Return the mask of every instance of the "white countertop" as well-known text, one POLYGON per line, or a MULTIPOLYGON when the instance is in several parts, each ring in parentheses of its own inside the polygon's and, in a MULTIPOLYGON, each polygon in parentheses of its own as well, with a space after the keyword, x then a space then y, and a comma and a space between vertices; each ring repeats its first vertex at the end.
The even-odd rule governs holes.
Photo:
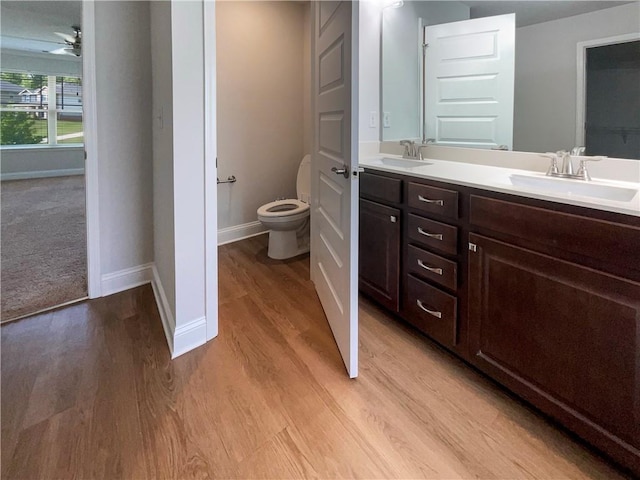
POLYGON ((640 217, 640 183, 594 179, 590 182, 585 182, 597 189, 622 191, 629 195, 629 190, 635 190, 635 196, 632 191, 630 201, 619 201, 608 198, 599 198, 589 195, 559 191, 566 185, 568 190, 579 189, 583 182, 579 180, 558 179, 547 177, 543 174, 532 171, 433 159, 426 159, 414 162, 419 166, 407 168, 397 165, 385 164, 383 159, 402 160, 400 156, 382 154, 360 158, 360 166, 376 170, 399 174, 503 193, 518 195, 524 197, 550 201, 636 216, 640 217), (526 181, 533 177, 532 183, 537 181, 549 184, 540 186, 516 186, 512 182, 517 180, 526 181))

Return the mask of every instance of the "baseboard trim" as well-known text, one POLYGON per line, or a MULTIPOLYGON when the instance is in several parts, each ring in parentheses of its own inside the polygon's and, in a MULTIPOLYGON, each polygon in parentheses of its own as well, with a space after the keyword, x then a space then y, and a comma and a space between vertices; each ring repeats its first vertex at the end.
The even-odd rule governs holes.
POLYGON ((173 359, 198 347, 206 343, 206 317, 200 317, 182 325, 176 327, 175 329, 172 356, 173 359))
POLYGON ((167 342, 172 358, 174 358, 174 343, 175 321, 163 286, 156 267, 154 263, 152 266, 152 279, 151 284, 167 342))
POLYGON ((154 263, 150 263, 107 274, 102 276, 102 290, 103 296, 114 294, 145 284, 151 283, 154 296, 172 359, 190 351, 206 343, 206 317, 201 317, 190 321, 176 327, 176 322, 170 306, 156 267, 154 263))
POLYGON ((0 174, 0 181, 16 180, 57 177, 79 175, 84 175, 84 168, 76 168, 74 169, 46 170, 24 172, 6 173, 0 174))
POLYGON ((265 228, 260 221, 251 222, 224 228, 218 230, 218 246, 234 242, 255 236, 263 234, 269 231, 265 228))
POLYGON ((121 292, 142 285, 150 283, 153 277, 153 264, 150 263, 129 268, 107 274, 101 275, 101 288, 102 296, 106 296, 121 292))

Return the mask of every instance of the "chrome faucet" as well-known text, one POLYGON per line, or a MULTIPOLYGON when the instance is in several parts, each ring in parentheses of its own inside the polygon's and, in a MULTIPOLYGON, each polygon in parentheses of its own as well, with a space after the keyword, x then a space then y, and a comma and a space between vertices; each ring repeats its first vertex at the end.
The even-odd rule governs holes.
POLYGON ((424 158, 422 154, 422 148, 432 144, 435 144, 435 140, 432 138, 427 138, 421 143, 417 143, 412 140, 400 140, 400 145, 405 147, 403 154, 403 158, 410 159, 419 160, 423 160, 424 158))
POLYGON ((574 147, 570 153, 564 150, 559 151, 555 153, 548 153, 540 155, 551 160, 550 165, 546 173, 547 176, 575 179, 585 181, 591 181, 590 175, 587 169, 586 162, 591 161, 599 161, 608 157, 602 156, 588 157, 583 155, 585 151, 585 147, 574 147), (574 175, 572 157, 579 157, 579 166, 577 171, 574 175), (562 158, 562 166, 558 169, 558 160, 562 158))
POLYGON ((574 174, 573 170, 573 166, 571 154, 565 150, 561 150, 556 153, 557 156, 562 159, 562 166, 560 171, 560 175, 566 177, 571 176, 574 174))
POLYGON ((422 160, 422 156, 421 147, 423 145, 417 144, 411 140, 401 140, 400 145, 405 147, 403 155, 403 158, 410 159, 415 159, 422 160))

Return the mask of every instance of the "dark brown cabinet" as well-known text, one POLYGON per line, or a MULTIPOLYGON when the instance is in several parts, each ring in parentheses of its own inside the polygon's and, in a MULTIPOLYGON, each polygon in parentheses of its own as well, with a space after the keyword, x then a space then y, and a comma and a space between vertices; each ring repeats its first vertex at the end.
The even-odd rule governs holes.
POLYGON ((360 199, 359 256, 361 260, 359 264, 359 289, 364 292, 389 309, 395 312, 399 310, 400 250, 401 248, 401 210, 364 199, 360 199))
POLYGON ((469 240, 475 247, 469 258, 469 307, 470 347, 475 363, 494 378, 603 449, 617 453, 618 458, 640 469, 637 452, 640 447, 640 284, 632 281, 472 233, 469 240))
POLYGON ((414 325, 440 343, 449 347, 455 346, 457 338, 456 322, 457 318, 457 298, 409 274, 407 282, 407 303, 405 309, 405 316, 414 325))
POLYGON ((361 220, 360 289, 430 337, 540 409, 640 476, 640 218, 503 194, 400 175, 367 172, 361 181, 361 220))

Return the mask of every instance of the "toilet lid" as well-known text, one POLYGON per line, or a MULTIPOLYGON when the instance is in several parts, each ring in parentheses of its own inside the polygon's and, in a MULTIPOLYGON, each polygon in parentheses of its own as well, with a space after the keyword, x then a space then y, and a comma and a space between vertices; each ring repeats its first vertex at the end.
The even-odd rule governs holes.
POLYGON ((310 203, 310 194, 311 172, 311 156, 308 154, 303 157, 303 158, 299 166, 297 177, 296 188, 296 192, 298 199, 306 203, 310 203))
POLYGON ((257 211, 257 215, 265 217, 283 217, 298 214, 309 210, 309 205, 302 201, 295 199, 285 199, 268 203, 262 206, 257 211))

